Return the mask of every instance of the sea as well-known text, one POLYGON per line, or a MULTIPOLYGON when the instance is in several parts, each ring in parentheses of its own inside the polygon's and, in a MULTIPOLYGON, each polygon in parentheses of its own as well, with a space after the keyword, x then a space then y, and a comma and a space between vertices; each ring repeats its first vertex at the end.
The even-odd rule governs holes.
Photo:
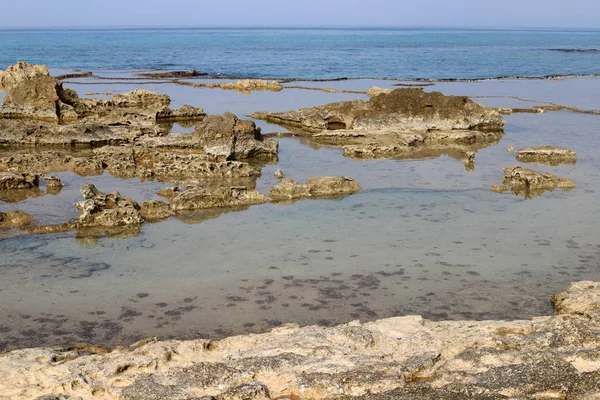
POLYGON ((415 29, 361 28, 354 29, 312 28, 178 28, 174 29, 36 29, 0 30, 0 67, 4 68, 21 60, 49 65, 58 68, 101 69, 139 69, 196 70, 212 77, 323 79, 357 78, 438 79, 485 79, 503 77, 542 77, 558 75, 600 74, 600 30, 551 30, 415 29))
MULTIPOLYGON (((307 200, 286 204, 261 204, 242 210, 185 212, 159 223, 146 223, 139 234, 126 237, 88 237, 73 232, 45 235, 32 235, 0 230, 0 352, 24 347, 66 345, 85 342, 104 346, 128 345, 142 338, 214 338, 265 331, 285 323, 332 325, 414 314, 435 320, 525 319, 553 313, 549 297, 575 280, 600 280, 600 156, 600 31, 551 30, 377 29, 179 29, 56 29, 0 30, 0 69, 21 61, 48 65, 53 76, 88 70, 94 75, 69 78, 62 83, 83 97, 105 97, 139 88, 170 95, 172 108, 187 104, 203 108, 208 115, 231 112, 243 118, 256 111, 283 111, 347 100, 369 99, 364 92, 372 86, 394 89, 413 85, 449 95, 465 95, 489 107, 565 106, 558 111, 505 114, 505 135, 499 142, 476 151, 474 168, 466 168, 458 154, 452 150, 399 159, 356 160, 343 156, 343 150, 288 135, 285 127, 253 120, 266 133, 279 142, 279 160, 264 167, 255 189, 265 194, 277 181, 272 174, 278 169, 301 183, 311 176, 342 175, 355 178, 363 190, 347 198, 307 200), (553 190, 532 199, 488 189, 502 182, 504 166, 518 165, 575 180, 575 190, 553 190), (280 78, 285 90, 247 93, 181 85, 169 79, 150 80, 136 75, 141 71, 195 69, 202 75, 185 80, 196 84, 242 78, 280 78), (518 163, 510 149, 546 145, 565 146, 577 152, 577 164, 553 166, 518 163)), ((19 210, 32 214, 36 224, 59 224, 76 218, 81 186, 91 182, 104 192, 117 192, 138 202, 159 198, 156 192, 174 184, 150 179, 120 179, 111 175, 81 176, 71 172, 56 172, 66 186, 58 193, 39 189, 9 194, 0 192, 0 212, 19 210)), ((32 149, 0 149, 0 159, 32 149)), ((192 127, 174 124, 172 132, 189 133, 192 127)), ((70 148, 52 149, 67 154, 70 148)))

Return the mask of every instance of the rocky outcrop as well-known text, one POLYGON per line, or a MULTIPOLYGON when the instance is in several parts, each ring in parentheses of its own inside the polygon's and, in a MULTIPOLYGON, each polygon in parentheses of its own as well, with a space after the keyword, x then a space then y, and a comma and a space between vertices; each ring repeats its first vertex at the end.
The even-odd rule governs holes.
POLYGON ((494 186, 490 188, 493 191, 501 193, 510 189, 512 193, 519 196, 523 196, 528 199, 537 197, 547 191, 552 191, 557 188, 564 190, 569 190, 575 188, 575 182, 566 178, 562 178, 552 174, 548 173, 543 174, 530 169, 517 166, 504 167, 504 179, 502 185, 494 186))
POLYGON ((269 91, 278 92, 284 89, 283 85, 276 81, 259 79, 257 80, 246 79, 233 82, 221 83, 195 83, 183 81, 176 81, 177 84, 201 88, 217 88, 225 90, 233 90, 247 95, 254 91, 269 91))
POLYGON ((82 120, 89 124, 121 124, 142 123, 153 124, 162 118, 167 119, 201 119, 205 116, 203 110, 188 105, 176 110, 169 109, 170 99, 167 95, 163 95, 139 89, 122 94, 118 94, 107 100, 86 98, 79 98, 76 92, 70 89, 64 89, 60 80, 49 75, 48 69, 44 66, 20 63, 0 72, 0 89, 7 92, 0 110, 0 118, 15 119, 30 119, 51 122, 67 123, 82 120))
POLYGON ((0 228, 23 228, 28 226, 33 223, 33 218, 30 214, 20 211, 11 211, 9 212, 0 212, 0 228))
POLYGON ((140 212, 146 221, 151 222, 159 222, 167 218, 171 217, 174 213, 169 204, 165 202, 156 200, 150 200, 143 203, 141 207, 140 212))
POLYGON ((204 150, 204 152, 221 160, 234 160, 263 157, 268 158, 276 157, 278 149, 278 145, 276 141, 268 140, 264 141, 260 132, 260 129, 255 126, 254 122, 246 120, 241 120, 231 113, 226 113, 222 115, 212 115, 207 117, 202 121, 197 124, 193 134, 193 141, 204 150))
POLYGON ((272 200, 277 201, 294 200, 299 199, 319 197, 338 196, 346 196, 358 192, 360 187, 353 178, 341 177, 329 176, 331 177, 317 177, 309 178, 304 184, 300 184, 289 178, 282 178, 280 183, 270 188, 270 196, 272 200))
POLYGON ((600 316, 600 283, 591 281, 581 281, 572 283, 565 292, 551 296, 552 303, 557 314, 563 315, 570 314, 581 315, 591 317, 596 317, 600 316))
POLYGON ((335 103, 293 111, 269 113, 256 113, 250 116, 277 123, 288 124, 312 132, 321 132, 325 130, 393 130, 397 132, 418 132, 464 130, 503 131, 504 121, 497 111, 474 102, 468 98, 460 96, 446 96, 439 92, 425 92, 421 89, 403 88, 375 96, 368 101, 358 100, 335 103))
POLYGON ((0 172, 0 190, 30 189, 37 187, 39 187, 40 176, 36 174, 24 173, 23 174, 10 172, 0 172))
POLYGON ((141 73, 134 74, 137 76, 153 79, 158 79, 179 78, 196 77, 206 75, 206 74, 201 73, 196 70, 191 70, 189 71, 169 71, 161 72, 141 73))
POLYGON ((65 186, 59 177, 50 175, 51 176, 44 176, 43 178, 45 182, 47 190, 50 190, 59 191, 65 186))
MULTIPOLYGON (((243 399, 250 400, 283 399, 355 400, 398 399, 592 399, 600 396, 598 350, 600 346, 600 319, 595 311, 585 315, 565 309, 569 313, 517 321, 430 321, 417 316, 391 318, 367 323, 354 322, 334 327, 284 325, 267 333, 233 337, 217 341, 202 339, 187 341, 158 341, 151 339, 112 350, 89 346, 16 350, 0 355, 0 392, 12 400, 41 398, 116 399, 124 400, 141 399, 243 399)), ((584 297, 588 290, 595 291, 598 283, 585 282, 576 284, 559 296, 563 304, 584 301, 598 310, 598 296, 584 297)))
POLYGON ((570 164, 576 163, 577 157, 576 152, 559 146, 543 146, 539 147, 533 147, 521 149, 517 151, 516 156, 517 161, 528 163, 545 164, 549 165, 570 164))
POLYGON ((171 203, 170 207, 173 211, 192 210, 214 208, 226 208, 252 205, 264 203, 270 201, 267 197, 259 193, 244 186, 206 187, 195 185, 187 185, 184 187, 173 187, 159 191, 159 195, 168 199, 171 203))
POLYGON ((360 100, 348 101, 292 111, 271 113, 267 112, 254 113, 250 116, 285 126, 294 131, 299 131, 319 143, 342 147, 346 156, 354 158, 414 158, 421 151, 437 151, 440 155, 449 150, 461 152, 474 151, 498 142, 503 135, 504 120, 497 111, 476 103, 466 97, 446 96, 438 92, 428 93, 420 89, 409 88, 394 90, 388 93, 384 90, 373 90, 371 99, 367 101, 360 100))
POLYGON ((80 228, 87 227, 109 227, 109 228, 143 224, 144 220, 140 212, 140 206, 134 201, 130 199, 122 197, 118 192, 107 194, 100 191, 92 184, 87 184, 81 188, 81 192, 85 199, 74 204, 79 211, 78 225, 80 228))
POLYGON ((367 95, 371 98, 372 98, 381 94, 388 94, 392 91, 391 89, 387 89, 376 86, 372 86, 367 92, 367 95))

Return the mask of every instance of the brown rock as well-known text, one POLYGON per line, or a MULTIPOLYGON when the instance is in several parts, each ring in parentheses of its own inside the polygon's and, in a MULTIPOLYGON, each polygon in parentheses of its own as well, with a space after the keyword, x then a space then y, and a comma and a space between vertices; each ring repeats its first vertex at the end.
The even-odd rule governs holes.
POLYGON ((308 179, 305 184, 299 184, 293 180, 288 178, 283 178, 280 183, 270 188, 270 196, 274 201, 291 200, 314 197, 341 196, 353 194, 360 190, 360 186, 352 178, 344 177, 314 177, 308 179))
POLYGON ((264 203, 270 201, 267 197, 259 193, 244 186, 238 186, 209 188, 193 185, 189 185, 183 188, 174 187, 160 191, 158 194, 165 197, 171 201, 171 209, 175 211, 214 208, 221 208, 245 206, 264 203))
POLYGON ((175 121, 182 120, 186 121, 193 120, 202 120, 206 115, 203 109, 195 107, 188 105, 184 105, 178 109, 168 109, 168 108, 158 112, 156 116, 157 120, 164 120, 175 121))
POLYGON ((121 197, 119 193, 106 194, 100 191, 92 184, 88 184, 81 187, 81 192, 85 199, 74 204, 79 211, 80 215, 78 221, 79 227, 118 227, 130 225, 138 225, 143 223, 144 219, 140 213, 140 207, 136 202, 130 199, 121 197))
POLYGON ((26 173, 22 174, 11 172, 0 172, 0 190, 28 189, 39 187, 39 180, 40 176, 36 174, 32 174, 26 173))
POLYGON ((275 157, 277 154, 278 143, 271 140, 263 141, 260 129, 255 126, 254 122, 245 120, 241 120, 231 113, 226 113, 222 115, 214 115, 208 116, 201 122, 197 124, 194 132, 193 137, 206 153, 222 160, 235 160, 259 157, 275 157))
POLYGON ((47 189, 58 190, 63 189, 64 185, 58 176, 49 176, 44 176, 45 184, 46 182, 46 187, 47 189))
POLYGON ((478 104, 466 97, 458 96, 446 96, 439 92, 425 92, 421 89, 403 88, 375 96, 368 101, 358 100, 332 103, 321 106, 293 111, 270 113, 254 113, 252 117, 283 124, 290 124, 313 132, 342 129, 361 130, 394 130, 398 132, 419 132, 461 130, 478 130, 503 131, 504 121, 497 111, 478 104))
POLYGON ((528 163, 532 163, 552 165, 567 164, 575 164, 577 157, 575 152, 566 148, 557 146, 542 146, 540 147, 531 147, 518 150, 516 156, 517 161, 528 163))
POLYGON ((27 80, 31 80, 40 77, 49 76, 49 71, 47 67, 43 65, 32 65, 26 62, 18 62, 15 66, 10 66, 4 71, 0 70, 0 92, 9 92, 18 83, 27 80))
POLYGON ((8 212, 0 213, 0 228, 24 228, 33 223, 33 218, 31 215, 21 211, 12 211, 8 212))
POLYGON ((565 292, 551 296, 551 300, 556 314, 574 314, 588 316, 596 316, 600 315, 600 283, 591 281, 572 282, 565 292))
POLYGON ((171 209, 169 204, 162 201, 154 200, 148 200, 142 204, 140 212, 146 221, 151 222, 158 222, 168 218, 173 215, 173 211, 171 209))
POLYGON ((555 175, 548 173, 543 174, 530 169, 518 166, 504 167, 504 180, 502 185, 498 186, 492 186, 490 190, 500 193, 510 189, 514 195, 523 196, 528 199, 537 197, 547 191, 551 191, 557 188, 564 190, 569 190, 575 188, 575 182, 569 179, 559 177, 555 175))

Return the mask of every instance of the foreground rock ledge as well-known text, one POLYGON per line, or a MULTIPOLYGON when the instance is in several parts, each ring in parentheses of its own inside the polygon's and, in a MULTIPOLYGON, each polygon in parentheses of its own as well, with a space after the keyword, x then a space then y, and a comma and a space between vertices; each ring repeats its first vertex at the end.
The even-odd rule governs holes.
POLYGON ((552 299, 559 315, 516 321, 458 321, 434 322, 415 316, 392 318, 362 324, 355 322, 331 328, 312 326, 285 325, 264 334, 232 337, 222 340, 164 341, 148 340, 126 348, 107 350, 93 346, 80 346, 69 348, 44 348, 17 350, 0 355, 0 399, 187 399, 365 399, 548 399, 596 399, 600 394, 600 284, 595 282, 577 282, 552 299))

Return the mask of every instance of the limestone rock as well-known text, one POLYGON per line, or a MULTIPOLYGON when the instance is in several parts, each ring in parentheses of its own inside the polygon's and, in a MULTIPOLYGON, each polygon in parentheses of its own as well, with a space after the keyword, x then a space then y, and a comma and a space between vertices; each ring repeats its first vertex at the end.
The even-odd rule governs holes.
POLYGON ((173 215, 173 211, 171 209, 169 204, 165 202, 156 200, 148 200, 142 204, 140 212, 146 221, 152 222, 156 222, 161 221, 173 215))
POLYGON ((569 190, 575 188, 575 182, 566 178, 562 178, 552 174, 548 173, 543 174, 530 169, 517 166, 504 167, 504 180, 502 185, 489 187, 493 191, 501 193, 510 189, 514 195, 523 196, 528 199, 537 197, 547 191, 551 191, 558 188, 562 190, 569 190))
POLYGON ((121 197, 117 192, 109 194, 104 193, 100 191, 92 184, 88 184, 81 187, 81 192, 85 199, 74 204, 79 211, 80 215, 78 221, 79 227, 120 227, 130 225, 138 225, 143 223, 144 219, 140 212, 140 206, 134 201, 130 199, 121 197))
POLYGON ((256 113, 250 116, 277 123, 288 124, 314 132, 341 129, 364 130, 374 130, 391 129, 396 131, 425 132, 436 130, 442 131, 457 130, 480 130, 503 131, 504 121, 497 111, 474 102, 467 97, 453 96, 446 96, 439 92, 425 92, 421 89, 409 88, 402 88, 375 96, 368 101, 358 100, 335 103, 294 111, 267 113, 256 113))
POLYGON ((39 186, 39 182, 40 176, 36 174, 32 174, 26 173, 22 174, 11 172, 0 172, 0 190, 28 189, 34 188, 39 186))
POLYGON ((188 105, 184 105, 178 109, 171 109, 167 108, 163 110, 158 112, 156 116, 157 120, 170 120, 174 121, 181 120, 202 120, 206 115, 203 109, 195 107, 188 105))
POLYGON ((47 189, 58 190, 62 189, 65 186, 59 177, 50 175, 51 176, 44 176, 43 179, 45 180, 46 186, 47 189))
POLYGON ((391 92, 392 91, 391 89, 387 89, 376 86, 372 86, 367 92, 368 96, 371 98, 372 98, 381 94, 387 94, 391 92))
POLYGON ((353 194, 359 191, 360 187, 353 178, 341 177, 329 176, 331 177, 317 177, 309 178, 305 184, 300 184, 289 178, 283 178, 280 183, 270 188, 270 196, 274 201, 289 200, 316 197, 341 196, 353 194))
POLYGON ((8 212, 0 213, 0 228, 23 228, 33 223, 33 218, 30 214, 20 211, 12 211, 8 212))
POLYGON ((277 179, 281 179, 285 178, 285 176, 283 172, 279 169, 278 169, 274 172, 273 176, 277 179))
POLYGON ((160 191, 158 194, 170 200, 171 204, 171 209, 175 211, 215 208, 238 207, 264 203, 270 201, 267 197, 244 186, 219 187, 213 188, 194 185, 188 185, 183 188, 175 187, 160 191))
POLYGON ((430 321, 418 316, 395 317, 366 323, 356 321, 333 327, 285 325, 266 333, 231 337, 216 341, 203 339, 183 341, 165 341, 149 340, 109 351, 92 346, 22 349, 0 354, 0 394, 8 393, 11 400, 68 398, 73 395, 84 400, 100 398, 130 400, 145 399, 261 400, 274 399, 353 400, 474 399, 593 399, 599 397, 600 365, 600 320, 596 314, 579 315, 599 310, 598 282, 575 283, 560 296, 563 314, 516 321, 430 321))
POLYGON ((233 90, 238 91, 242 93, 249 93, 253 91, 272 91, 277 92, 282 91, 284 87, 279 82, 275 81, 264 80, 260 79, 256 80, 244 79, 246 80, 239 80, 235 82, 224 83, 218 84, 207 84, 207 87, 217 87, 226 90, 233 90))
POLYGON ((557 314, 574 314, 588 316, 600 316, 600 283, 591 281, 573 282, 565 291, 559 294, 555 294, 551 298, 554 308, 557 314))
POLYGON ((577 157, 575 152, 566 148, 557 146, 542 146, 540 147, 531 147, 518 150, 516 156, 517 161, 528 163, 533 163, 553 165, 566 164, 572 164, 576 162, 577 157))
POLYGON ((226 113, 222 115, 214 115, 208 116, 201 122, 197 124, 194 132, 193 137, 204 150, 208 154, 224 160, 237 160, 264 156, 267 157, 274 157, 277 153, 277 142, 271 140, 263 141, 260 129, 255 126, 254 122, 245 120, 241 120, 231 113, 226 113))
POLYGON ((15 66, 10 66, 4 71, 0 70, 0 92, 9 92, 18 83, 27 80, 31 80, 39 77, 50 76, 48 68, 43 65, 32 65, 26 62, 18 62, 15 66))

